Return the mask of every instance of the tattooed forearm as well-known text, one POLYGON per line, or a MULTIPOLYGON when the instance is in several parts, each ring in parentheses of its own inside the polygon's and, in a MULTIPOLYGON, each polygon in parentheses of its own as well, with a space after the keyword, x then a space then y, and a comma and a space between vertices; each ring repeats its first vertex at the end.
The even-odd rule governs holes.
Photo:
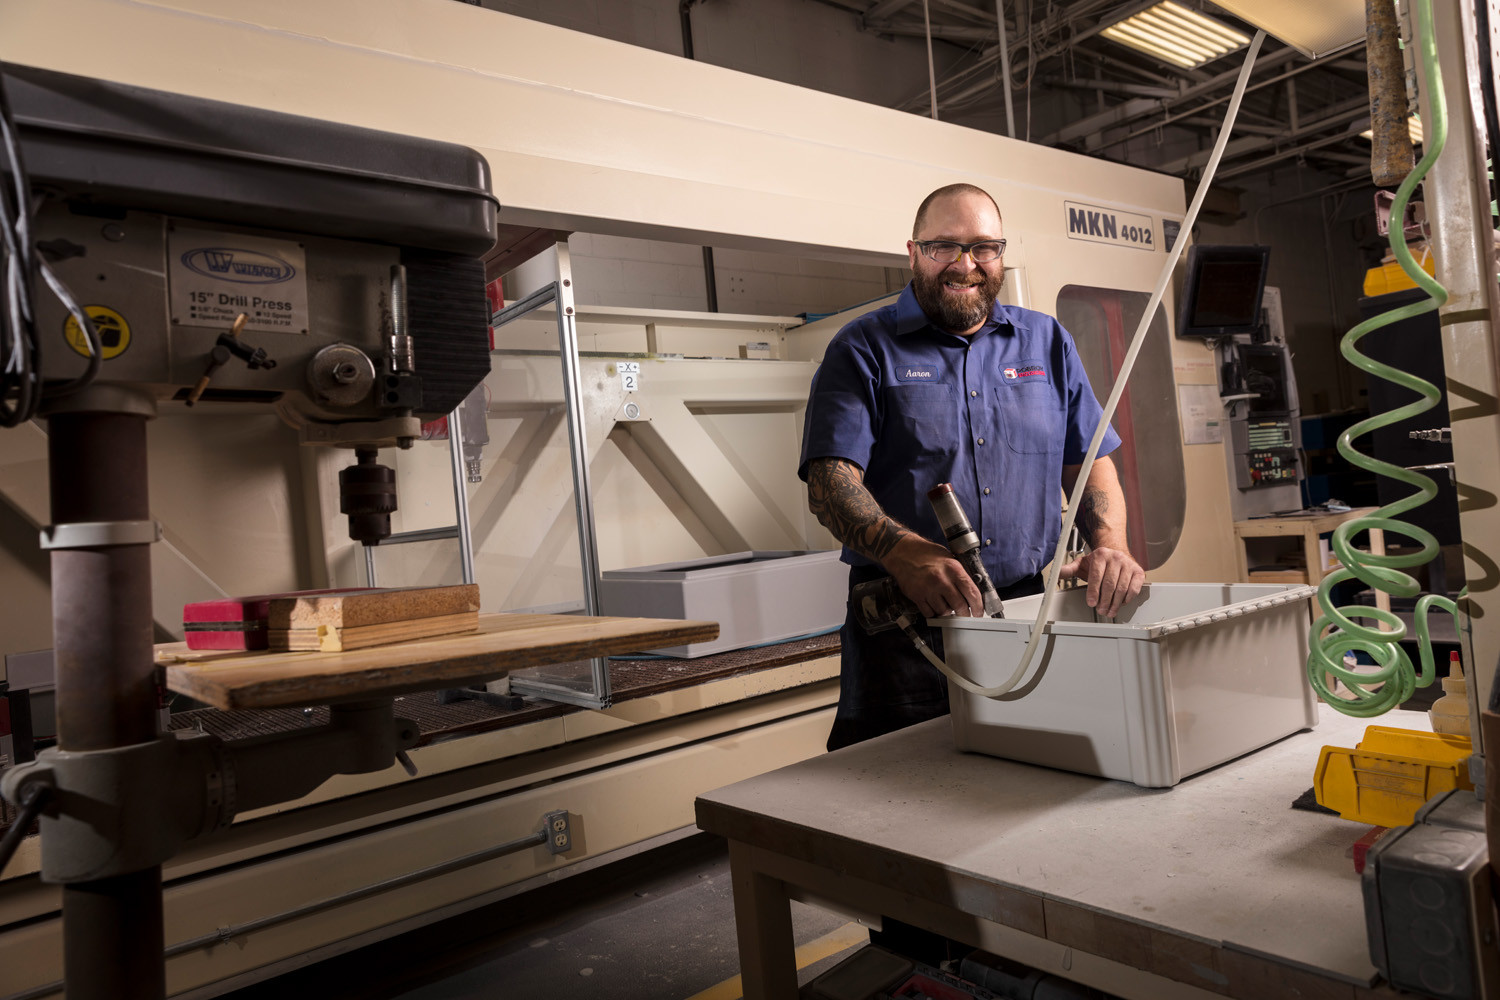
POLYGON ((825 458, 812 461, 808 469, 809 507, 821 524, 841 542, 860 554, 878 561, 884 559, 908 530, 884 513, 863 483, 861 470, 854 464, 843 459, 825 458))
POLYGON ((1080 503, 1076 524, 1085 539, 1091 547, 1098 547, 1103 531, 1107 526, 1110 503, 1109 497, 1105 490, 1093 485, 1085 487, 1080 503))

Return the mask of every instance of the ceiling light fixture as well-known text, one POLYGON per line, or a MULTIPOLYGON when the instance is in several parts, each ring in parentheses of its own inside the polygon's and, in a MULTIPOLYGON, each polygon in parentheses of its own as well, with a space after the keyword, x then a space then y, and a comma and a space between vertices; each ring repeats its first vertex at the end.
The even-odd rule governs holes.
POLYGON ((1102 35, 1116 42, 1149 54, 1173 65, 1189 69, 1196 68, 1248 45, 1251 38, 1225 24, 1171 0, 1164 1, 1103 30, 1102 35))

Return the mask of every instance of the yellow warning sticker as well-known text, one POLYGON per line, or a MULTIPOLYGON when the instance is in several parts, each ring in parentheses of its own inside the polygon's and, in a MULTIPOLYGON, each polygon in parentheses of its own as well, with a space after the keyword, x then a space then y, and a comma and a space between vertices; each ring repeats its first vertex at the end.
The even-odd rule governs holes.
MULTIPOLYGON (((90 305, 85 307, 85 311, 92 321, 100 339, 102 360, 107 361, 125 353, 131 342, 131 331, 128 322, 117 310, 104 306, 90 305)), ((70 314, 64 326, 64 336, 70 347, 78 354, 87 358, 92 354, 86 335, 80 325, 70 314)))

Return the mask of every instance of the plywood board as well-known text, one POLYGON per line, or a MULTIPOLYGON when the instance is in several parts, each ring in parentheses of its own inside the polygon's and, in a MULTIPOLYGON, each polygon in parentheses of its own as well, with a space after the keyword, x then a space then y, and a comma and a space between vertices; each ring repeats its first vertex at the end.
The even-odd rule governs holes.
POLYGON ((452 686, 500 677, 514 669, 635 651, 649 647, 710 640, 717 636, 719 626, 714 622, 528 614, 480 614, 478 631, 346 652, 257 652, 191 651, 184 642, 157 646, 156 656, 169 689, 222 709, 307 706, 452 686))

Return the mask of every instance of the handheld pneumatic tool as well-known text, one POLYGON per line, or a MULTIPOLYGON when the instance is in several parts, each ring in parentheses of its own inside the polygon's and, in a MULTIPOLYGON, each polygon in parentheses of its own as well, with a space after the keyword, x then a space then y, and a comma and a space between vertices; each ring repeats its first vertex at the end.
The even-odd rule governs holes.
MULTIPOLYGON (((927 493, 950 551, 976 585, 982 597, 986 616, 1004 618, 1003 603, 981 559, 979 538, 971 526, 951 484, 943 483, 927 493)), ((919 646, 926 645, 912 626, 925 618, 918 606, 900 590, 894 578, 888 576, 856 585, 852 591, 856 620, 868 634, 899 627, 919 646)))

